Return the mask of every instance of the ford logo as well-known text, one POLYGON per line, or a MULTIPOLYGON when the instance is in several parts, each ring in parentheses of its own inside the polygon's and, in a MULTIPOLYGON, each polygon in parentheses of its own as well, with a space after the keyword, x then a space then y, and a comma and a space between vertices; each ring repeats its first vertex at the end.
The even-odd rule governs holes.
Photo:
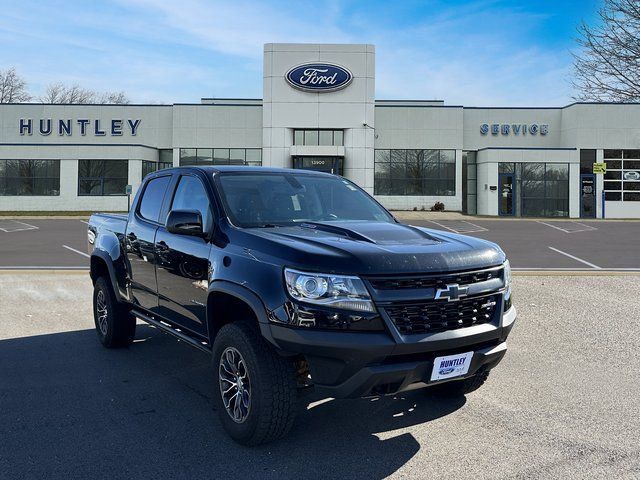
POLYGON ((326 63, 309 63, 307 64, 299 65, 292 68, 286 73, 285 78, 289 84, 298 89, 311 92, 326 92, 335 91, 344 88, 349 85, 353 78, 352 73, 347 69, 338 65, 326 63))
POLYGON ((447 368, 443 368, 439 370, 439 375, 447 375, 453 372, 456 369, 453 367, 449 367, 447 368))
POLYGON ((640 172, 636 171, 626 171, 623 176, 624 178, 624 180, 640 180, 640 172))

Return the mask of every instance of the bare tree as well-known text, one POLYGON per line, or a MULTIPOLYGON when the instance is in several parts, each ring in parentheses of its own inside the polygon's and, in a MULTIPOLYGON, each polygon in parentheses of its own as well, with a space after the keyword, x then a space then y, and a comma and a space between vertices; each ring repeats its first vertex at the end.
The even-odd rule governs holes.
POLYGON ((77 84, 67 85, 60 82, 50 84, 47 88, 45 94, 38 99, 43 103, 64 104, 88 104, 92 103, 99 104, 127 104, 131 102, 123 91, 117 92, 105 92, 101 93, 88 89, 82 87, 77 84))
POLYGON ((44 95, 39 98, 42 103, 69 104, 82 104, 91 103, 96 94, 93 91, 83 88, 76 84, 68 86, 60 82, 56 83, 53 83, 48 86, 44 95))
POLYGON ((124 91, 120 91, 116 92, 105 92, 100 94, 97 103, 104 104, 129 104, 130 100, 124 91))
POLYGON ((604 0, 604 4, 598 11, 599 21, 596 26, 590 26, 583 22, 578 28, 579 36, 577 41, 582 50, 574 55, 574 78, 572 82, 578 93, 575 98, 579 100, 640 102, 640 0, 604 0))
POLYGON ((16 72, 15 68, 12 67, 6 70, 0 70, 0 103, 13 103, 28 102, 32 98, 26 90, 26 83, 16 72))

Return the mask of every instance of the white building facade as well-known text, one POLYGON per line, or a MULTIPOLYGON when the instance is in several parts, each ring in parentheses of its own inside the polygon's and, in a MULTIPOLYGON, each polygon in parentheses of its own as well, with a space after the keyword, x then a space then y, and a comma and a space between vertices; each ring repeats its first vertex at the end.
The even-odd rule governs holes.
POLYGON ((126 211, 128 184, 134 193, 146 173, 171 166, 232 164, 313 169, 341 174, 361 186, 389 208, 401 210, 428 209, 440 201, 447 210, 490 216, 640 218, 640 104, 613 104, 577 103, 558 108, 490 107, 466 107, 435 100, 375 100, 375 47, 368 45, 266 44, 264 48, 263 99, 204 99, 198 104, 150 105, 84 105, 0 104, 0 213, 19 211, 126 211))

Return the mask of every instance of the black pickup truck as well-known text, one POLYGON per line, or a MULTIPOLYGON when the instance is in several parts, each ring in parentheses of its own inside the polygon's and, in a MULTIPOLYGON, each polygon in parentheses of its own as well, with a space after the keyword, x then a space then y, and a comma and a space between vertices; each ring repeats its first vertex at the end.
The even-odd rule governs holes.
POLYGON ((338 176, 301 170, 231 167, 183 167, 158 171, 145 178, 128 215, 94 214, 89 221, 88 234, 95 323, 100 342, 107 347, 127 346, 133 341, 137 318, 175 336, 212 356, 217 405, 223 426, 235 441, 252 446, 279 438, 291 428, 301 392, 310 391, 337 398, 384 395, 426 386, 445 395, 463 395, 479 388, 506 353, 506 340, 517 315, 511 299, 511 271, 504 253, 496 244, 474 238, 402 224, 357 185, 338 176))

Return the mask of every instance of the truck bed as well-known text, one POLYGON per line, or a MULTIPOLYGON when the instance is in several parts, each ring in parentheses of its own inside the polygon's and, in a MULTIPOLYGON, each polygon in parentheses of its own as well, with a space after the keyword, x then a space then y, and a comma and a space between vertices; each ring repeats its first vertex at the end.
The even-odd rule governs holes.
POLYGON ((124 233, 128 219, 128 215, 124 214, 106 213, 96 213, 90 216, 89 225, 99 229, 103 228, 116 233, 124 233))
POLYGON ((88 252, 90 255, 93 250, 95 240, 99 232, 111 232, 118 236, 125 235, 128 219, 128 215, 124 214, 102 213, 91 214, 88 224, 87 238, 88 240, 88 252))

